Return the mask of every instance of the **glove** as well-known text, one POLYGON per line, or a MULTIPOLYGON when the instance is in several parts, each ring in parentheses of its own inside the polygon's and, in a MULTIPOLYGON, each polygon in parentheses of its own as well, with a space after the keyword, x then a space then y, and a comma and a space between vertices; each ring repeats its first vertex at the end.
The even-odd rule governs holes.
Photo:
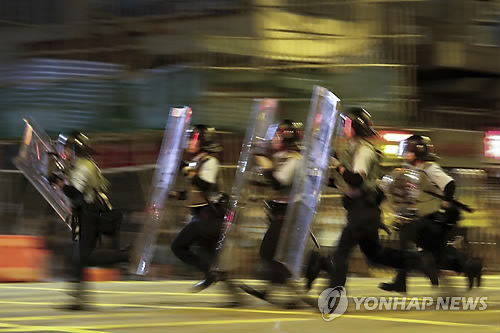
POLYGON ((180 200, 186 200, 186 192, 184 191, 169 191, 168 196, 170 198, 180 200))
POLYGON ((260 155, 256 155, 255 158, 256 164, 262 168, 263 169, 267 170, 271 170, 273 166, 272 163, 272 161, 268 158, 260 155))
POLYGON ((57 184, 57 180, 62 180, 62 178, 56 174, 54 173, 52 173, 47 179, 50 184, 53 185, 57 184))
POLYGON ((339 160, 337 158, 330 156, 329 161, 330 165, 334 167, 335 168, 339 167, 341 164, 339 160))
POLYGON ((386 232, 387 235, 391 235, 392 233, 392 232, 389 227, 385 224, 384 223, 380 223, 379 228, 380 229, 381 229, 386 232))

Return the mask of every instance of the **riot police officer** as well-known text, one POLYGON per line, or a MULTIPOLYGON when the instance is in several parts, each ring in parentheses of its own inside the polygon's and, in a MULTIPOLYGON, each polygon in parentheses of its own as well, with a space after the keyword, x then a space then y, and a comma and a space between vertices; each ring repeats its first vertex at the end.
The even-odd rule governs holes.
MULTIPOLYGON (((466 256, 446 244, 453 238, 456 228, 456 224, 459 219, 459 212, 453 202, 456 185, 454 179, 444 172, 437 162, 438 158, 434 151, 434 147, 429 137, 417 135, 413 135, 403 142, 401 154, 404 160, 412 168, 419 171, 419 195, 416 210, 417 218, 400 226, 400 245, 402 249, 408 249, 411 243, 415 243, 425 251, 432 254, 440 266, 449 269, 459 272, 465 272, 469 279, 469 285, 471 288, 475 277, 480 280, 482 265, 478 260, 469 261, 466 256), (441 195, 442 199, 432 193, 441 195)), ((389 291, 406 292, 406 277, 408 272, 404 269, 400 269, 392 283, 382 283, 379 287, 384 290, 389 291)))
POLYGON ((349 108, 342 117, 344 124, 344 134, 347 140, 347 147, 340 161, 332 156, 331 163, 348 187, 343 196, 344 207, 347 211, 347 222, 342 232, 335 252, 332 259, 332 267, 329 273, 330 279, 330 287, 344 286, 346 281, 348 269, 348 259, 355 246, 359 245, 361 250, 368 259, 374 263, 395 268, 422 269, 435 282, 437 278, 437 272, 430 256, 422 256, 406 251, 381 247, 378 229, 382 226, 380 205, 384 198, 382 191, 377 186, 377 182, 382 155, 374 146, 370 139, 378 135, 374 129, 371 115, 364 109, 360 107, 349 108))
POLYGON ((222 146, 214 141, 215 130, 204 125, 198 125, 192 130, 186 151, 191 157, 190 161, 183 164, 182 171, 189 182, 189 187, 187 191, 178 193, 180 199, 187 199, 186 206, 191 209, 191 220, 175 238, 171 246, 172 251, 180 260, 204 273, 206 278, 193 286, 193 291, 200 291, 206 288, 216 281, 216 275, 210 271, 211 264, 215 251, 216 245, 220 235, 224 212, 219 205, 217 178, 220 163, 215 155, 222 151, 222 146), (192 251, 193 244, 200 245, 206 252, 206 256, 202 256, 192 251))
MULTIPOLYGON (((289 272, 281 263, 277 262, 274 258, 284 221, 289 198, 293 181, 299 162, 302 157, 300 153, 300 138, 298 125, 289 120, 283 120, 278 126, 272 140, 271 147, 272 154, 270 158, 263 155, 259 155, 255 156, 257 165, 263 170, 263 174, 270 184, 273 190, 270 200, 265 201, 269 213, 269 226, 264 236, 260 247, 259 254, 263 261, 266 270, 264 278, 273 285, 285 283, 289 277, 289 272)), ((243 290, 252 295, 262 299, 268 299, 268 289, 262 290, 256 290, 246 285, 242 285, 243 290)))
POLYGON ((61 177, 53 176, 53 180, 70 200, 72 205, 72 236, 73 240, 72 269, 73 280, 79 283, 75 295, 76 302, 68 307, 72 310, 80 310, 85 304, 84 285, 83 280, 85 267, 109 265, 128 261, 128 252, 117 248, 97 248, 99 235, 106 234, 119 238, 119 227, 121 220, 121 213, 113 211, 106 194, 109 184, 91 157, 93 151, 90 146, 88 137, 79 132, 75 132, 68 136, 60 135, 58 139, 58 145, 63 147, 61 154, 69 163, 69 169, 65 171, 66 181, 61 177))

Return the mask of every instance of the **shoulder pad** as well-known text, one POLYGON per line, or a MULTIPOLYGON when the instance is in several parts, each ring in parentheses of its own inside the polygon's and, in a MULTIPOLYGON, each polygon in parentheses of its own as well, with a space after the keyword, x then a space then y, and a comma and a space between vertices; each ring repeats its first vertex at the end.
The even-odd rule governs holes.
POLYGON ((302 156, 300 152, 294 151, 289 151, 286 156, 287 158, 291 158, 300 159, 302 156))

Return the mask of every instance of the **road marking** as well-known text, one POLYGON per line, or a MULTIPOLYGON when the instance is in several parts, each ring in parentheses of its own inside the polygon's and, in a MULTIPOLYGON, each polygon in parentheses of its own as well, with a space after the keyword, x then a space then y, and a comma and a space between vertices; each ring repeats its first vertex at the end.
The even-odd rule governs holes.
MULTIPOLYGON (((176 296, 197 296, 201 295, 209 297, 214 297, 228 295, 224 293, 203 293, 181 292, 147 291, 130 291, 112 290, 108 290, 88 289, 87 292, 94 293, 122 294, 138 295, 143 294, 155 295, 176 296)), ((12 289, 31 290, 50 291, 69 292, 75 289, 69 288, 39 287, 29 286, 12 286, 0 285, 0 289, 12 289)), ((500 286, 498 287, 481 287, 480 290, 495 290, 500 291, 500 286)), ((411 284, 412 287, 430 287, 430 285, 426 284, 411 284)), ((355 284, 348 284, 347 286, 348 288, 357 285, 355 284)), ((364 284, 359 286, 364 286, 371 288, 373 286, 364 284)), ((262 283, 252 283, 255 285, 262 285, 262 283)), ((434 292, 440 289, 434 289, 430 292, 434 292)), ((446 287, 452 287, 450 286, 443 286, 446 287)))
MULTIPOLYGON (((90 303, 91 306, 110 307, 118 307, 141 308, 172 309, 170 310, 200 310, 224 312, 256 313, 275 314, 300 315, 309 316, 317 315, 307 310, 303 311, 279 310, 248 309, 242 308, 228 308, 206 307, 179 306, 163 305, 134 304, 112 303, 90 303)), ((12 301, 8 301, 0 300, 0 304, 25 305, 51 305, 55 306, 68 304, 67 303, 45 302, 12 301)))
MULTIPOLYGON (((193 293, 175 292, 148 291, 137 291, 101 290, 97 290, 89 289, 85 292, 94 293, 119 294, 140 295, 153 295, 176 296, 199 296, 200 294, 193 293)), ((70 288, 67 289, 63 288, 41 287, 29 287, 13 286, 9 288, 15 289, 32 290, 50 291, 70 292, 75 290, 70 288)), ((211 297, 220 296, 224 296, 229 295, 222 293, 204 293, 200 295, 211 297)), ((1 289, 4 286, 0 286, 1 289)))
POLYGON ((365 315, 354 315, 344 314, 341 318, 352 318, 379 321, 397 322, 408 323, 421 324, 438 326, 459 327, 474 327, 479 328, 479 327, 492 329, 493 330, 498 330, 498 326, 492 325, 475 324, 463 323, 449 322, 418 319, 403 318, 391 317, 373 316, 365 315))
POLYGON ((152 311, 148 312, 144 311, 142 312, 129 312, 113 313, 77 314, 55 315, 30 316, 26 317, 19 316, 17 317, 11 317, 1 318, 2 322, 30 321, 58 320, 59 319, 71 319, 94 318, 99 318, 103 317, 107 318, 139 316, 154 315, 160 315, 166 313, 163 311, 152 311))
POLYGON ((111 333, 109 332, 83 329, 71 327, 51 326, 31 326, 25 325, 9 324, 0 322, 0 326, 7 327, 9 328, 0 328, 0 332, 41 332, 54 331, 58 332, 79 333, 111 333))
POLYGON ((91 329, 89 330, 98 329, 109 329, 132 328, 137 328, 168 327, 187 326, 224 325, 247 324, 272 323, 281 322, 288 322, 303 321, 314 320, 311 318, 286 318, 279 317, 275 318, 255 319, 241 319, 219 320, 194 321, 174 322, 162 322, 150 323, 146 322, 136 323, 112 324, 85 326, 77 327, 83 329, 91 329))

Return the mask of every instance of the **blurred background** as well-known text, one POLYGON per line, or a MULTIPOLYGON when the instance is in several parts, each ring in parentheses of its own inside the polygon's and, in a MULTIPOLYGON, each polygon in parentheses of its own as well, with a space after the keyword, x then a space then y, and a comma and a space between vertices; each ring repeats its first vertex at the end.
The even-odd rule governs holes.
MULTIPOLYGON (((474 251, 487 260, 487 270, 499 271, 500 212, 500 1, 496 0, 144 0, 1 0, 0 8, 0 235, 37 235, 36 250, 41 259, 31 267, 0 267, 4 280, 57 279, 63 276, 64 254, 70 246, 69 232, 42 198, 11 162, 17 154, 24 127, 23 116, 31 115, 54 138, 61 132, 77 129, 89 134, 97 152, 95 158, 112 184, 112 199, 115 207, 123 210, 125 217, 122 234, 125 242, 132 241, 140 226, 168 113, 171 107, 189 105, 193 110, 193 122, 216 126, 225 149, 221 157, 226 188, 228 192, 254 98, 279 98, 280 117, 305 122, 313 84, 324 86, 339 96, 344 105, 361 105, 371 112, 381 135, 377 143, 387 156, 385 163, 388 171, 399 164, 396 154, 399 141, 412 133, 429 135, 433 140, 442 164, 458 182, 458 198, 477 209, 477 213, 465 215, 462 224, 467 230, 474 251)), ((193 274, 169 253, 170 241, 183 225, 187 212, 179 203, 170 203, 159 241, 152 277, 161 278, 193 274)), ((245 241, 241 242, 240 257, 243 275, 251 277, 258 263, 256 256, 259 243, 267 225, 262 207, 257 202, 245 220, 245 241)), ((315 227, 326 252, 332 246, 345 219, 338 193, 329 189, 324 193, 315 227)), ((369 275, 374 273, 357 253, 350 267, 353 273, 369 275)), ((396 234, 384 240, 389 244, 396 244, 396 234)))

